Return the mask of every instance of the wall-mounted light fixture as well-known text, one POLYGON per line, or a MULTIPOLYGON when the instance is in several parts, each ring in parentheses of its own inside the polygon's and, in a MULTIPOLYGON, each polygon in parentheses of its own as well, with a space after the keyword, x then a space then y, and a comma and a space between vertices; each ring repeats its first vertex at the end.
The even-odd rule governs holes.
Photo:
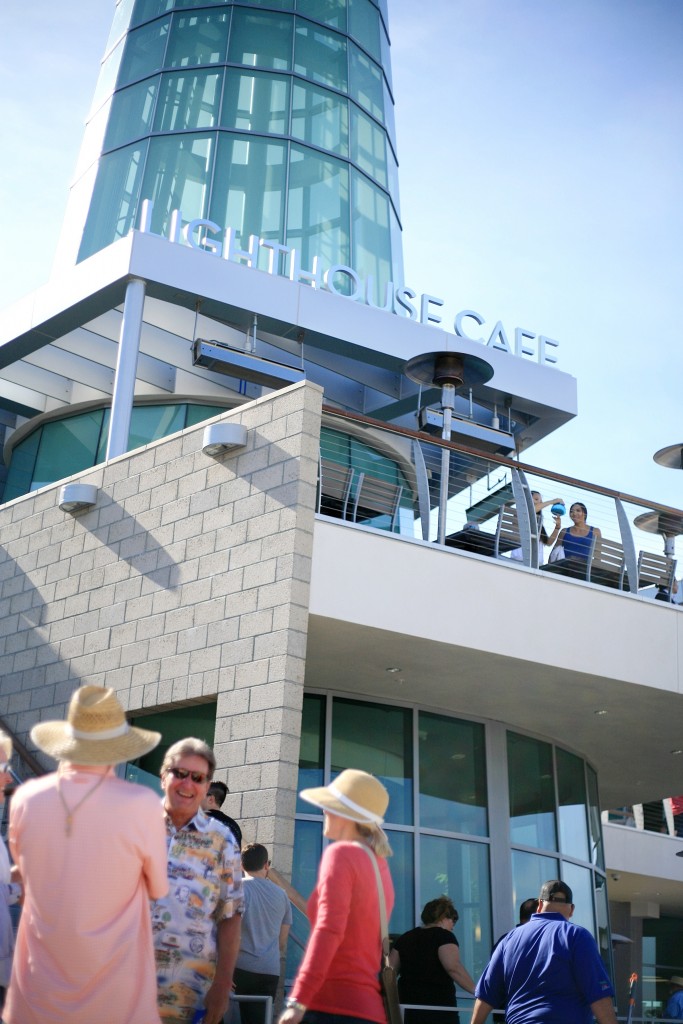
POLYGON ((59 494, 58 504, 60 509, 65 512, 74 513, 82 511, 92 507, 96 504, 98 491, 97 487, 93 485, 70 483, 61 487, 59 494))
POLYGON ((205 454, 212 457, 217 457, 246 446, 247 440, 247 428, 241 424, 235 423, 215 423, 207 426, 203 434, 202 449, 205 454))

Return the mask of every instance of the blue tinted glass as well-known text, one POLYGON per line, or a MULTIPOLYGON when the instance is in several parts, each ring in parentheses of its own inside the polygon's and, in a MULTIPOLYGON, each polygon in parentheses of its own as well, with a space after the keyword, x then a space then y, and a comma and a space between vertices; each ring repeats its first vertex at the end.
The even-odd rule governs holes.
POLYGON ((513 733, 507 733, 511 842, 521 845, 551 850, 557 850, 555 823, 555 790, 551 745, 513 733))
POLYGON ((185 427, 189 427, 211 418, 226 410, 224 406, 196 405, 189 404, 186 408, 185 427))
POLYGON ((599 801, 597 776, 593 769, 586 765, 589 812, 590 836, 590 853, 592 862, 604 870, 604 849, 601 822, 600 805, 599 801))
POLYGON ((160 69, 163 65, 164 55, 171 17, 165 17, 133 31, 127 36, 125 47, 118 78, 118 87, 128 84, 147 76, 160 69))
POLYGON ((485 733, 482 725, 433 714, 419 713, 420 827, 485 836, 488 830, 487 817, 487 797, 485 733))
POLYGON ((389 861, 392 880, 394 885, 395 901, 389 924, 390 933, 394 935, 401 934, 414 926, 414 837, 412 832, 399 832, 388 829, 387 833, 393 853, 389 861))
POLYGON ((212 128, 216 125, 220 100, 223 71, 195 71, 164 74, 161 79, 161 86, 154 124, 155 130, 165 132, 192 129, 212 128))
POLYGON ((305 15, 327 24, 342 31, 346 31, 347 17, 346 0, 296 0, 296 9, 299 14, 305 15))
MULTIPOLYGON (((324 746, 325 724, 325 697, 305 694, 303 700, 297 793, 304 789, 319 786, 324 783, 324 746)), ((302 800, 297 796, 296 813, 323 814, 318 808, 302 800)))
POLYGON ((348 76, 346 46, 346 40, 341 36, 299 19, 296 30, 295 45, 294 70, 312 80, 346 92, 348 87, 348 76))
POLYGON ((102 409, 67 418, 61 421, 43 424, 42 435, 35 466, 32 488, 38 488, 93 466, 95 462, 103 415, 102 409))
POLYGON ((129 146, 101 157, 78 258, 79 262, 125 235, 134 227, 140 193, 145 156, 150 142, 146 140, 139 144, 129 146))
MULTIPOLYGON (((284 233, 284 222, 287 143, 238 135, 232 135, 222 132, 220 136, 210 217, 214 222, 234 229, 245 246, 250 235, 282 241, 284 233)), ((265 268, 268 253, 262 248, 260 255, 265 268)))
POLYGON ((383 78, 379 67, 365 54, 358 49, 354 44, 349 43, 350 75, 349 93, 352 98, 384 124, 383 78))
POLYGON ((321 149, 344 156, 349 156, 349 104, 347 99, 320 87, 294 81, 292 93, 292 136, 321 149))
POLYGON ((512 894, 513 906, 513 918, 515 922, 519 920, 519 906, 527 899, 536 898, 540 892, 544 882, 551 879, 559 878, 559 867, 557 859, 531 853, 512 850, 512 864, 513 886, 512 894))
POLYGON ((2 500, 6 502, 30 492, 33 479, 36 457, 41 437, 42 428, 38 428, 22 441, 15 446, 12 452, 11 461, 8 468, 2 500))
POLYGON ((173 18, 165 62, 166 67, 184 67, 202 64, 215 64, 225 60, 227 40, 227 28, 228 12, 224 10, 215 10, 208 13, 175 15, 173 18))
POLYGON ((215 134, 187 134, 152 138, 150 144, 141 193, 142 199, 153 199, 152 232, 168 235, 172 213, 177 209, 182 211, 184 225, 193 219, 206 217, 208 200, 208 184, 210 180, 215 146, 215 134))
POLYGON ((349 33, 370 53, 372 57, 379 61, 381 57, 380 36, 380 20, 378 8, 369 0, 349 0, 349 33))
POLYGON ((162 406, 154 405, 133 407, 131 418, 128 445, 128 450, 132 450, 169 435, 183 429, 185 424, 185 405, 162 406))
MULTIPOLYGON (((319 863, 322 852, 322 823, 297 820, 295 824, 292 878, 292 886, 307 900, 315 887, 319 863)), ((286 978, 290 979, 295 975, 301 961, 304 948, 309 938, 310 926, 306 916, 293 906, 293 919, 287 951, 286 978)))
POLYGON ((361 169, 378 181, 380 185, 386 187, 388 183, 387 171, 386 138, 384 130, 371 118, 352 104, 351 113, 351 158, 361 169))
POLYGON ((350 258, 350 223, 349 170, 347 165, 332 157, 325 157, 307 148, 292 143, 290 161, 287 218, 287 244, 296 247, 301 254, 303 268, 311 270, 313 257, 317 255, 325 268, 338 263, 348 266, 350 258))
POLYGON ((292 53, 292 38, 293 18, 264 11, 253 11, 235 8, 233 17, 228 54, 228 62, 268 68, 275 70, 287 70, 291 69, 292 53))
POLYGON ((564 862, 562 866, 562 878, 572 890, 573 900, 575 907, 572 917, 572 923, 583 927, 590 931, 594 938, 597 938, 594 912, 593 907, 593 880, 592 871, 569 862, 564 862))
POLYGON ((385 820, 397 824, 411 824, 413 819, 412 712, 406 709, 336 698, 333 703, 331 767, 332 778, 346 768, 362 769, 378 777, 389 792, 390 800, 385 820))
POLYGON ((273 134, 287 134, 289 121, 289 103, 290 81, 285 77, 265 72, 252 72, 229 68, 226 72, 221 124, 232 129, 273 134))
POLYGON ((158 83, 158 78, 153 78, 136 84, 118 92, 113 97, 110 115, 104 141, 104 150, 115 148, 146 135, 151 128, 158 83))
POLYGON ((562 853, 583 861, 589 861, 587 802, 583 760, 561 749, 556 749, 558 793, 558 810, 560 837, 560 848, 562 853))
POLYGON ((467 969, 475 978, 480 975, 488 962, 492 944, 491 931, 490 880, 488 845, 426 835, 420 837, 420 911, 428 901, 446 894, 453 902, 460 916, 454 931, 460 945, 460 956, 467 969))

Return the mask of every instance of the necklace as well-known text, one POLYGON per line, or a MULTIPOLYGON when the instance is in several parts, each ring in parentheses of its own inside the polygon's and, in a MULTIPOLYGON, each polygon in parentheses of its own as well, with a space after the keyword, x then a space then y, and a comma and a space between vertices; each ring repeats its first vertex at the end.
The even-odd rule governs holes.
POLYGON ((105 773, 99 779, 74 806, 73 809, 69 807, 60 786, 61 778, 61 774, 58 774, 57 783, 57 792, 66 813, 65 833, 67 837, 71 836, 73 817, 80 808, 85 802, 102 784, 109 774, 105 773))

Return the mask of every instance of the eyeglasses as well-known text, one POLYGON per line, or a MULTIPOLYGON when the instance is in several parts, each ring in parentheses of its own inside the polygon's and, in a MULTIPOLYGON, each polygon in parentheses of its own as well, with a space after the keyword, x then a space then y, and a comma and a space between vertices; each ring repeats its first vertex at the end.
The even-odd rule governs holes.
POLYGON ((563 896, 559 897, 554 895, 549 897, 548 902, 554 902, 563 904, 567 904, 567 899, 563 896))
POLYGON ((190 771, 176 767, 171 767, 167 770, 174 778, 180 781, 185 781, 189 776, 193 782, 199 785, 203 784, 209 780, 209 774, 195 771, 190 771))

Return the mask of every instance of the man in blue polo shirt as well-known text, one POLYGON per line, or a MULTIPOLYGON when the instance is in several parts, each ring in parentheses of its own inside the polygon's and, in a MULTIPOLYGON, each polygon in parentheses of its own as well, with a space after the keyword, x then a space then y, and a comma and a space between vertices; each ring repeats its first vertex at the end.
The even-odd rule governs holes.
POLYGON ((514 929, 497 946, 485 971, 476 986, 476 1000, 470 1024, 483 1024, 493 1008, 506 1006, 505 1024, 591 1024, 593 1017, 601 1024, 618 1024, 612 1000, 614 993, 594 939, 586 929, 568 922, 574 910, 572 890, 560 880, 550 880, 542 886, 537 911, 524 927, 514 929))

